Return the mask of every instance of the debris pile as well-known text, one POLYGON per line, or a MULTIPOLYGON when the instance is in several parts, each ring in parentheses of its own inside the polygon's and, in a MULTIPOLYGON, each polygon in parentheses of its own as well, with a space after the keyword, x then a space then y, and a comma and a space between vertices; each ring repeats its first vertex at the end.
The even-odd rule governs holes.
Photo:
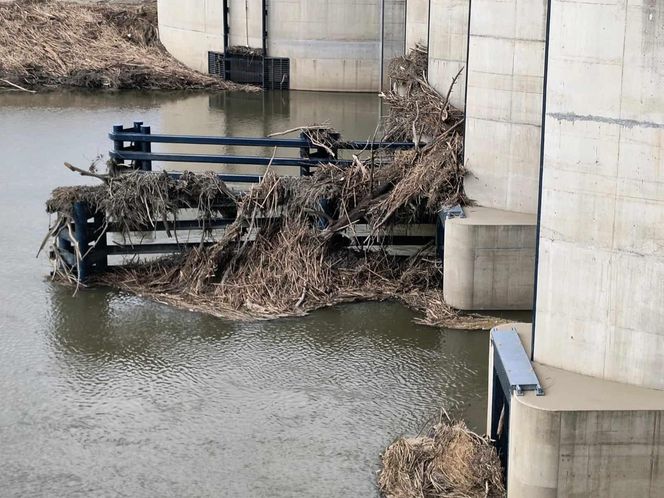
POLYGON ((158 41, 156 1, 136 6, 111 4, 97 5, 70 3, 51 0, 19 0, 11 3, 0 3, 0 86, 37 88, 50 87, 77 87, 101 89, 214 89, 218 90, 237 89, 258 91, 256 88, 233 84, 192 70, 175 60, 158 41))
POLYGON ((378 478, 381 494, 387 498, 493 497, 503 497, 506 493, 503 481, 502 466, 496 451, 488 438, 479 436, 468 429, 462 421, 447 420, 437 423, 426 436, 400 437, 386 449, 381 458, 382 468, 378 478))
MULTIPOLYGON (((457 312, 445 304, 441 293, 441 266, 424 251, 410 257, 396 257, 385 252, 380 240, 392 224, 403 222, 431 223, 442 208, 466 202, 463 187, 464 169, 461 162, 461 113, 434 93, 423 75, 406 93, 385 95, 388 101, 404 108, 409 102, 420 110, 417 120, 405 129, 402 116, 391 112, 384 125, 393 140, 409 139, 408 131, 416 129, 435 138, 410 150, 368 152, 354 156, 351 166, 321 164, 307 177, 279 177, 268 169, 261 182, 243 193, 233 192, 214 176, 188 173, 177 179, 162 173, 129 173, 97 175, 105 184, 95 187, 57 189, 48 205, 49 212, 58 214, 49 236, 56 237, 71 215, 67 209, 76 198, 87 201, 93 210, 106 213, 107 219, 121 224, 126 235, 140 227, 154 227, 156 222, 177 218, 179 207, 197 207, 201 226, 224 210, 235 218, 216 241, 208 231, 200 246, 176 256, 119 268, 100 276, 101 282, 152 297, 160 301, 229 318, 262 319, 303 314, 318 308, 348 301, 396 299, 424 313, 423 323, 458 328, 489 328, 497 323, 496 319, 457 312), (370 236, 360 241, 353 233, 358 221, 372 227, 370 236)), ((327 127, 306 127, 302 130, 319 146, 333 151, 339 134, 327 127)))

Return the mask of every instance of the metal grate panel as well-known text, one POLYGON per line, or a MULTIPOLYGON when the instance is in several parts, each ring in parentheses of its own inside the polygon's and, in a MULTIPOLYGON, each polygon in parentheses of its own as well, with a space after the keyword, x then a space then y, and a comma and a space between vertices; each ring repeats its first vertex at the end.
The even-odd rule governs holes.
POLYGON ((225 58, 223 53, 210 51, 208 54, 208 73, 225 79, 225 58))
POLYGON ((290 60, 287 58, 265 57, 260 56, 223 53, 209 51, 208 56, 208 73, 226 80, 242 84, 250 84, 260 86, 266 89, 279 90, 288 90, 290 77, 290 60))
POLYGON ((287 58, 278 58, 268 57, 265 61, 264 88, 268 89, 289 90, 290 65, 290 60, 287 58))

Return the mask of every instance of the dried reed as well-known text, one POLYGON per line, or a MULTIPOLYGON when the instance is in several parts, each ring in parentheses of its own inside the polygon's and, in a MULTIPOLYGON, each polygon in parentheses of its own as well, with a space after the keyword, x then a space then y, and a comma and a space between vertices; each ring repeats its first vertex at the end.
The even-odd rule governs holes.
POLYGON ((381 494, 387 498, 438 498, 442 497, 461 498, 496 497, 505 496, 501 464, 495 449, 489 440, 470 431, 462 421, 453 421, 448 418, 433 426, 426 436, 400 437, 385 450, 381 457, 382 465, 378 480, 381 494))
POLYGON ((255 87, 238 85, 191 70, 171 57, 158 40, 157 27, 156 1, 138 6, 109 4, 103 5, 89 5, 48 0, 38 1, 23 0, 10 3, 0 3, 0 78, 12 83, 30 87, 74 87, 120 89, 210 89, 218 90, 235 89, 258 91, 255 87))

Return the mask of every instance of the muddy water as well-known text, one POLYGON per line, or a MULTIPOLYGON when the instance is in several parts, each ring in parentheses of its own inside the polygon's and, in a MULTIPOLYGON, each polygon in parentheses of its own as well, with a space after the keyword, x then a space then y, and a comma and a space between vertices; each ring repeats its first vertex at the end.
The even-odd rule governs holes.
POLYGON ((0 495, 5 496, 342 496, 376 496, 375 475, 380 450, 401 432, 415 432, 442 407, 465 418, 481 431, 484 414, 487 334, 437 330, 412 324, 412 313, 395 304, 359 304, 322 311, 305 318, 256 323, 235 323, 180 311, 119 292, 92 289, 76 295, 45 280, 47 261, 33 257, 48 224, 42 203, 54 186, 82 182, 62 167, 63 160, 82 166, 110 147, 106 134, 113 124, 142 120, 161 132, 260 135, 311 122, 328 120, 349 138, 368 138, 375 127, 379 104, 374 96, 290 92, 286 94, 208 96, 168 94, 0 94, 0 234, 0 495))

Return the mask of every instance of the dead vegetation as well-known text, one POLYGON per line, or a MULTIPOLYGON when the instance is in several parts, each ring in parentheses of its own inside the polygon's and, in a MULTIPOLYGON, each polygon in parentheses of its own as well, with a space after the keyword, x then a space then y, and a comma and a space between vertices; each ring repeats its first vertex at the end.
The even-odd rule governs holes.
MULTIPOLYGON (((415 127, 435 138, 412 149, 393 152, 385 150, 354 157, 352 165, 320 164, 309 177, 279 177, 269 170, 261 182, 243 193, 234 193, 212 174, 200 175, 186 173, 177 180, 163 173, 129 173, 97 176, 105 182, 97 187, 57 188, 46 208, 57 217, 49 235, 54 236, 68 224, 72 202, 83 199, 110 222, 118 224, 127 237, 132 230, 144 230, 176 218, 180 207, 196 207, 203 229, 207 220, 222 212, 235 218, 217 240, 206 230, 200 246, 174 257, 118 268, 99 277, 101 282, 186 308, 229 318, 262 319, 303 314, 321 307, 349 301, 395 299, 423 313, 422 323, 458 328, 490 328, 499 320, 455 311, 444 303, 441 290, 442 269, 426 251, 407 258, 390 255, 385 251, 381 241, 387 229, 396 222, 432 223, 441 208, 465 202, 462 183, 465 171, 461 163, 460 113, 438 95, 436 103, 424 75, 406 93, 384 97, 404 108, 410 104, 421 110, 415 127), (358 222, 366 223, 373 229, 369 237, 360 241, 353 231, 358 222)), ((326 127, 309 127, 304 130, 318 146, 333 150, 339 134, 326 127)), ((404 140, 403 116, 390 114, 385 125, 394 140, 404 140)))
POLYGON ((400 437, 386 449, 381 458, 382 468, 379 474, 379 485, 381 494, 387 498, 439 498, 443 497, 460 498, 498 497, 505 496, 506 492, 503 482, 502 467, 496 451, 489 440, 470 431, 462 421, 453 421, 447 418, 432 427, 428 434, 411 437, 400 437))
POLYGON ((156 2, 134 5, 103 4, 97 5, 61 2, 52 0, 21 0, 10 3, 0 3, 0 80, 5 80, 4 85, 13 88, 12 84, 27 88, 76 87, 100 89, 161 89, 165 90, 188 89, 210 89, 215 90, 238 89, 257 91, 254 87, 238 85, 191 70, 171 57, 158 40, 156 2))

